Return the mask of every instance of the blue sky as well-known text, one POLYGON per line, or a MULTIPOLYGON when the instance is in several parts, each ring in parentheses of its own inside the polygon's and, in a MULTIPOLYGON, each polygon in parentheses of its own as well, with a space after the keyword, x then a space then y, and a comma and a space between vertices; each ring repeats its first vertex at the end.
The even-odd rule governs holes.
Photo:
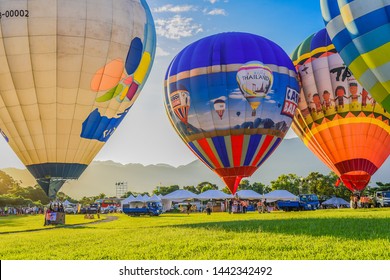
MULTIPOLYGON (((147 0, 155 22, 157 34, 157 52, 151 73, 138 99, 122 123, 94 160, 111 160, 123 163, 140 163, 146 165, 151 164, 164 163, 176 166, 189 163, 196 158, 179 137, 171 126, 165 112, 163 104, 163 86, 164 76, 169 64, 175 55, 187 45, 197 40, 210 35, 222 32, 236 31, 253 33, 267 38, 278 44, 289 54, 308 36, 325 27, 321 16, 319 0, 147 0)), ((5 141, 0 138, 0 168, 11 167, 23 168, 22 164, 5 141)), ((287 136, 294 137, 291 131, 287 136)))

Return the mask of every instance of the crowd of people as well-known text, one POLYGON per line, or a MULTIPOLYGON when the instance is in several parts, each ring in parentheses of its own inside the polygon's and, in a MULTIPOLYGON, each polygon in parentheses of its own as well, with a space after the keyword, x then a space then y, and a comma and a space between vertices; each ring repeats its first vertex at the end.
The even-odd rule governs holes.
POLYGON ((25 215, 32 214, 30 215, 42 214, 44 213, 44 209, 40 207, 36 206, 28 207, 10 207, 6 206, 4 207, 0 207, 0 216, 15 215, 25 215))
MULTIPOLYGON (((217 202, 211 200, 204 204, 201 211, 205 213, 210 216, 213 211, 222 212, 228 212, 229 214, 236 213, 245 213, 249 210, 250 211, 255 211, 256 209, 260 213, 268 213, 275 210, 278 210, 276 203, 267 203, 266 199, 256 201, 242 200, 238 198, 229 199, 217 202)), ((189 202, 182 208, 182 212, 189 214, 192 212, 195 212, 194 205, 189 202)))

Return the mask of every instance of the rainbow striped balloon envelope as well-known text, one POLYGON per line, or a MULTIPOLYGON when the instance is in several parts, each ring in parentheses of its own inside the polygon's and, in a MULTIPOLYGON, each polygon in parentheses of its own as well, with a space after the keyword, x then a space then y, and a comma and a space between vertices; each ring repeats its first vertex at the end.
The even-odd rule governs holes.
POLYGON ((339 176, 347 188, 353 191, 362 191, 370 181, 371 177, 380 167, 387 158, 390 152, 390 130, 389 121, 390 115, 358 82, 346 66, 340 56, 336 51, 325 29, 323 29, 305 40, 297 47, 292 56, 295 65, 302 85, 300 95, 297 113, 292 126, 296 133, 314 154, 339 176))
POLYGON ((288 55, 277 45, 271 41, 262 37, 246 33, 233 32, 219 34, 204 38, 188 46, 179 53, 170 64, 165 77, 165 105, 167 114, 172 125, 185 143, 206 165, 221 177, 234 195, 242 178, 250 176, 261 166, 277 147, 289 129, 297 106, 299 87, 294 67, 288 55))
POLYGON ((322 15, 325 22, 328 33, 334 45, 345 63, 351 70, 355 77, 387 111, 390 111, 390 14, 390 1, 386 0, 321 0, 321 5, 322 15))

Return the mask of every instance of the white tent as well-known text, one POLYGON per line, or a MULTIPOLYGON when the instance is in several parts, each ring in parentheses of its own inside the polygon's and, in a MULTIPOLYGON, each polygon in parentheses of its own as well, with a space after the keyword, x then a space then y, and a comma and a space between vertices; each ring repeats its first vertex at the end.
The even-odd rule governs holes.
POLYGON ((225 193, 220 190, 208 190, 198 195, 197 199, 202 200, 222 200, 226 199, 233 198, 233 196, 225 193))
POLYGON ((146 202, 145 196, 144 198, 143 196, 139 194, 140 195, 136 195, 138 196, 134 198, 131 202, 146 202))
POLYGON ((337 197, 333 197, 323 202, 322 205, 338 207, 343 206, 349 207, 350 206, 350 202, 348 202, 341 198, 337 197))
POLYGON ((162 200, 167 200, 179 202, 185 200, 193 199, 198 198, 198 195, 186 190, 179 189, 162 197, 162 200))
POLYGON ((253 200, 262 199, 263 197, 262 195, 252 190, 241 190, 237 192, 236 191, 236 195, 241 199, 246 199, 253 200))
POLYGON ((271 202, 281 200, 285 201, 288 200, 292 200, 296 201, 299 200, 298 196, 296 196, 288 191, 286 190, 276 190, 274 191, 273 191, 264 195, 264 198, 267 199, 267 202, 271 202))
POLYGON ((66 206, 64 207, 71 205, 75 205, 75 204, 70 202, 67 200, 65 200, 62 204, 64 205, 62 206, 66 206))
POLYGON ((193 198, 198 198, 198 195, 195 194, 187 190, 184 190, 180 189, 166 195, 161 198, 163 206, 163 210, 164 212, 171 209, 172 204, 173 200, 175 202, 180 202, 186 200, 195 199, 193 198))
POLYGON ((149 201, 150 197, 148 194, 145 194, 141 197, 143 197, 145 201, 149 201))
POLYGON ((121 201, 121 205, 123 206, 124 204, 128 204, 136 198, 132 195, 130 195, 130 196, 121 201))
POLYGON ((155 194, 147 200, 150 202, 161 202, 161 198, 155 194))
POLYGON ((147 198, 139 194, 140 195, 136 195, 138 196, 134 198, 130 201, 129 202, 129 207, 132 208, 139 208, 143 207, 146 202, 147 202, 147 198))

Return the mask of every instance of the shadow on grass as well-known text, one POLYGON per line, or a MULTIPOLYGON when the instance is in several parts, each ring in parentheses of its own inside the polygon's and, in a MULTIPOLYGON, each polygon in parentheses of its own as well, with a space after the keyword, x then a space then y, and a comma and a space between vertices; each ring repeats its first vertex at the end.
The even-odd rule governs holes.
MULTIPOLYGON (((39 228, 35 228, 23 230, 0 232, 0 235, 5 234, 11 234, 18 233, 31 232, 42 231, 58 229, 71 229, 75 228, 80 229, 95 228, 87 225, 91 225, 100 223, 104 223, 114 221, 118 219, 118 217, 114 216, 108 216, 104 219, 102 219, 88 222, 84 223, 74 224, 66 225, 68 224, 62 225, 58 225, 39 228)), ((11 226, 13 225, 9 225, 7 226, 11 226)), ((13 221, 8 221, 11 222, 13 221)))
POLYGON ((390 243, 390 219, 376 218, 367 219, 355 218, 329 218, 325 219, 315 218, 310 219, 291 219, 269 220, 251 220, 227 222, 211 222, 170 226, 163 226, 166 227, 199 229, 214 230, 218 230, 226 232, 233 232, 237 233, 244 232, 259 232, 277 234, 297 235, 328 236, 356 240, 387 239, 390 243))

